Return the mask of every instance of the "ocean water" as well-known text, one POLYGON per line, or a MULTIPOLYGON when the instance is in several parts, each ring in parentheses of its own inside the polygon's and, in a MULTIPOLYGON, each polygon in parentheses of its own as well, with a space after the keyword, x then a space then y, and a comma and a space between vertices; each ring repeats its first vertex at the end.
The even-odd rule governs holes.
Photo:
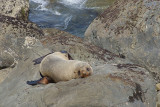
POLYGON ((80 37, 84 37, 84 35, 85 31, 90 24, 96 17, 98 14, 96 10, 87 8, 84 5, 86 1, 87 0, 58 0, 55 2, 50 1, 52 0, 30 0, 30 7, 29 20, 35 23, 42 28, 55 28, 66 31, 72 34, 80 37))

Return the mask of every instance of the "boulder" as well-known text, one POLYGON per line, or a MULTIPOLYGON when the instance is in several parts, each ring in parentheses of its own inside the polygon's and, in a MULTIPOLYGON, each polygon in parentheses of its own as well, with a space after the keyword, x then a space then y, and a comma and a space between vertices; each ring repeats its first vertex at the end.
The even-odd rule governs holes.
POLYGON ((73 58, 73 59, 77 59, 85 61, 86 60, 93 64, 101 64, 108 63, 119 62, 124 63, 128 61, 127 58, 125 61, 118 53, 117 55, 109 51, 98 47, 88 42, 85 42, 82 38, 78 37, 75 36, 66 32, 59 30, 51 28, 46 28, 48 29, 43 29, 44 35, 40 40, 43 46, 49 49, 54 52, 54 51, 58 51, 65 50, 70 53, 73 58))
POLYGON ((16 18, 19 18, 24 20, 28 20, 29 5, 29 0, 1 0, 0 3, 0 14, 16 18))
MULTIPOLYGON (((0 107, 5 107, 6 105, 9 107, 17 106, 24 107, 44 107, 48 106, 55 107, 79 107, 94 106, 98 107, 105 106, 109 106, 132 107, 155 107, 156 103, 156 99, 155 98, 156 94, 155 83, 148 71, 142 67, 134 64, 102 64, 93 67, 94 72, 93 75, 87 78, 78 79, 74 79, 69 81, 64 81, 56 83, 52 83, 45 85, 41 85, 31 86, 26 84, 26 81, 31 80, 35 80, 40 78, 39 69, 39 65, 34 65, 33 60, 41 56, 46 54, 46 52, 50 52, 47 49, 39 45, 33 45, 33 48, 26 48, 25 58, 21 59, 18 64, 8 76, 0 85, 0 97, 4 99, 0 99, 0 107)), ((82 54, 77 53, 78 57, 82 54)))
POLYGON ((36 39, 36 38, 40 38, 43 34, 43 33, 40 28, 37 27, 36 24, 34 24, 30 22, 7 16, 1 15, 0 16, 0 51, 0 68, 4 68, 8 67, 12 65, 14 66, 17 62, 17 60, 21 59, 24 55, 25 54, 24 47, 30 48, 35 43, 36 39))
POLYGON ((160 19, 159 17, 160 13, 160 1, 152 0, 154 1, 146 0, 116 0, 116 1, 113 5, 108 8, 99 16, 92 22, 88 28, 85 33, 85 37, 86 41, 90 42, 98 46, 108 50, 116 54, 121 54, 125 56, 135 63, 142 65, 147 69, 152 72, 158 72, 160 69, 160 53, 160 29, 159 31, 160 19))
POLYGON ((0 38, 0 47, 1 53, 6 52, 9 54, 5 58, 9 60, 11 55, 17 63, 13 68, 0 70, 0 78, 2 78, 0 82, 0 98, 2 98, 0 101, 0 107, 38 107, 44 107, 48 106, 55 107, 79 107, 94 106, 99 107, 103 106, 138 107, 138 106, 143 107, 156 107, 156 95, 155 82, 151 74, 144 68, 139 65, 134 64, 122 55, 113 53, 107 50, 100 48, 96 46, 91 43, 87 42, 80 38, 74 36, 62 31, 54 29, 48 29, 40 30, 36 25, 26 21, 19 20, 6 16, 1 15, 0 20, 0 38), (89 62, 93 68, 94 74, 86 78, 77 79, 73 79, 69 81, 64 81, 56 83, 52 83, 45 85, 40 85, 32 86, 25 84, 29 80, 36 80, 40 78, 39 69, 39 64, 35 65, 33 61, 36 59, 49 53, 52 51, 59 51, 64 50, 68 51, 71 55, 75 59, 83 60, 89 62), (2 70, 5 74, 1 72, 2 70))

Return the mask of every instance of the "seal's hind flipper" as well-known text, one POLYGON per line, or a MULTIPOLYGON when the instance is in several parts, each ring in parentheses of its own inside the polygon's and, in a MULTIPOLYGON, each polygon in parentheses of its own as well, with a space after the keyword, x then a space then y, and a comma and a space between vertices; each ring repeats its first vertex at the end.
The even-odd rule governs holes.
POLYGON ((42 78, 41 79, 32 81, 29 81, 25 82, 29 85, 33 85, 32 86, 39 84, 39 82, 42 78))
POLYGON ((44 84, 44 85, 52 82, 53 84, 53 80, 52 80, 48 77, 42 77, 41 79, 33 81, 27 81, 27 84, 30 85, 34 86, 35 85, 40 84, 44 84))

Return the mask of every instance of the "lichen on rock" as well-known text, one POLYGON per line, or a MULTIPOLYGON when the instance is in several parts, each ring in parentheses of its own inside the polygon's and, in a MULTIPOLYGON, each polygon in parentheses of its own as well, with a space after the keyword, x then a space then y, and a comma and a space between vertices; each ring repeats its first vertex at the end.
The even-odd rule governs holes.
POLYGON ((15 18, 19 18, 24 20, 28 20, 28 17, 29 13, 28 15, 29 9, 29 0, 6 0, 8 1, 4 0, 1 0, 0 3, 0 14, 13 17, 15 18))

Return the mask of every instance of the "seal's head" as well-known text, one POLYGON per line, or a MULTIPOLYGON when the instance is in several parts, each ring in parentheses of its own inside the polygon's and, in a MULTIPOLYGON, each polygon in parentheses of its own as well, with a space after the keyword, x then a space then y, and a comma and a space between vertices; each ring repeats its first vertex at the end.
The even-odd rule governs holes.
POLYGON ((78 78, 84 78, 90 76, 93 72, 92 68, 88 63, 84 62, 77 65, 80 67, 77 67, 77 68, 74 73, 75 73, 77 79, 78 78))

